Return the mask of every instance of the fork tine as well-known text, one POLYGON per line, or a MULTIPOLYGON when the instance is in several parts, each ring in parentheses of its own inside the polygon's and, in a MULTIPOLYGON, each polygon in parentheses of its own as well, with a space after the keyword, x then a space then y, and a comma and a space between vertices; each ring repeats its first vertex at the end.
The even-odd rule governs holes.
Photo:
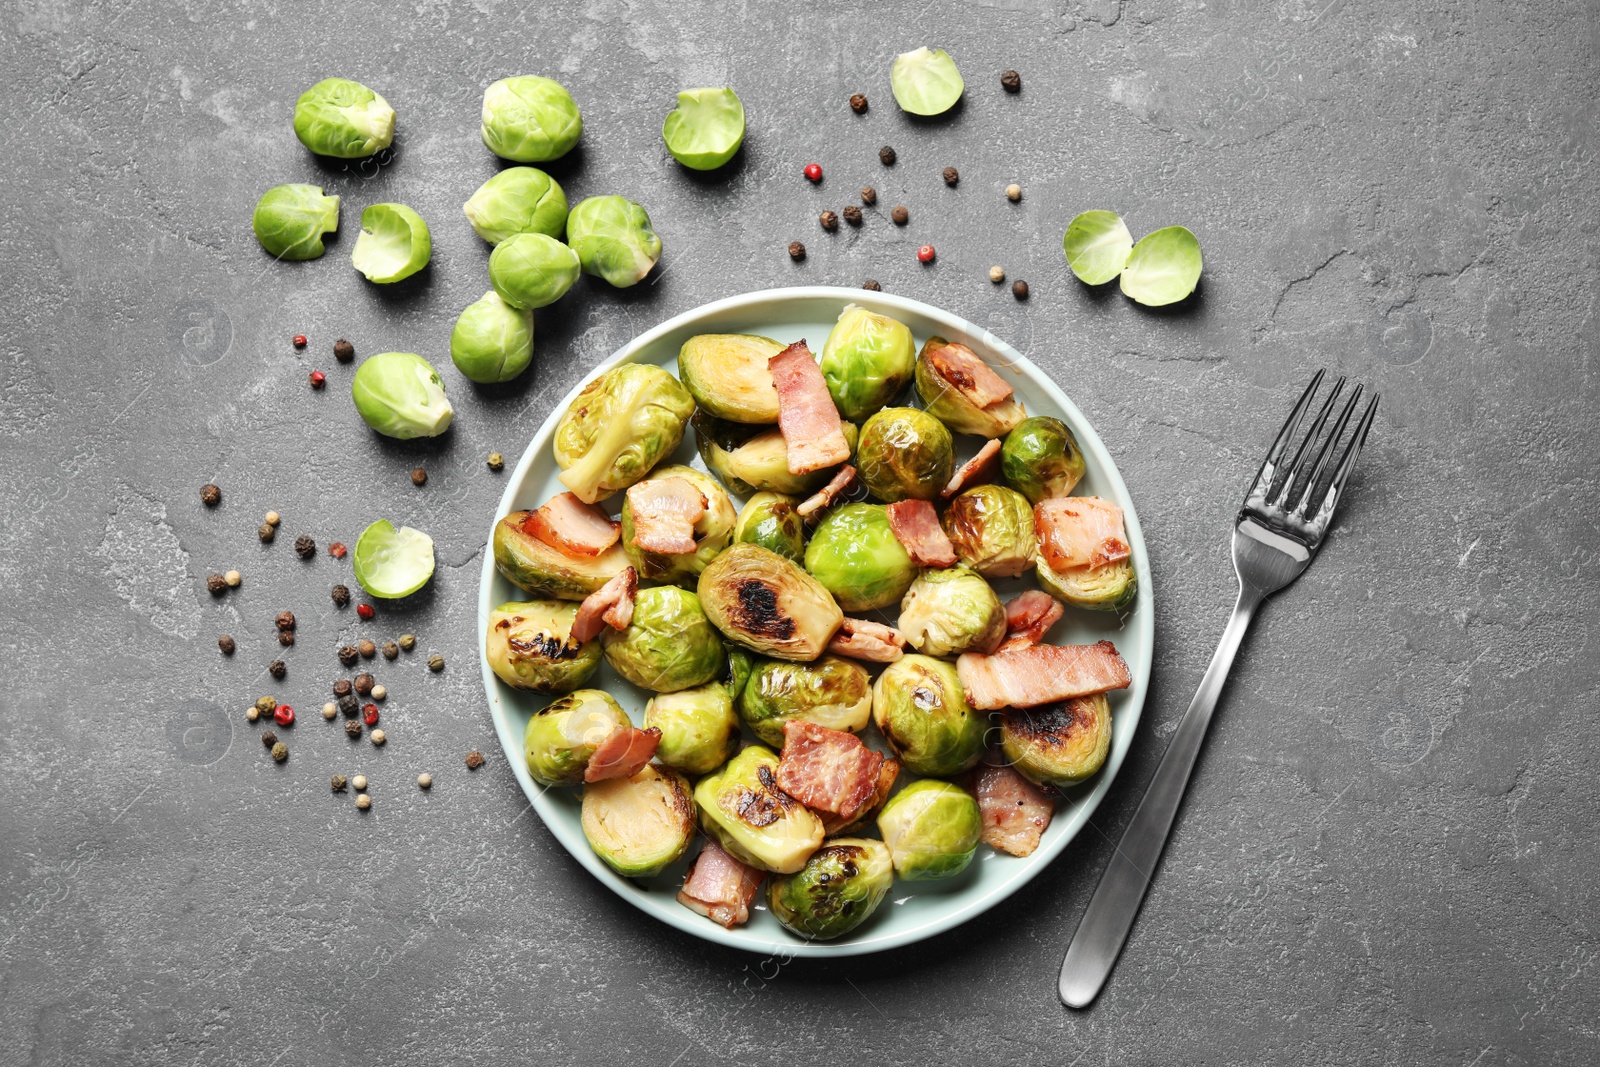
POLYGON ((1380 394, 1374 393, 1363 414, 1339 462, 1322 504, 1312 521, 1319 526, 1331 519, 1345 484, 1349 477, 1369 431, 1380 399, 1380 394))
POLYGON ((1335 402, 1341 394, 1347 378, 1341 375, 1335 382, 1310 429, 1296 450, 1278 491, 1276 502, 1279 506, 1286 506, 1292 489, 1303 469, 1303 463, 1310 448, 1318 439, 1335 402))
MULTIPOLYGON (((1352 391, 1332 429, 1320 449, 1309 475, 1304 484, 1294 510, 1303 515, 1316 486, 1321 479, 1333 455, 1333 450, 1340 440, 1353 412, 1363 393, 1363 386, 1358 383, 1352 391)), ((1286 498, 1284 506, 1289 506, 1286 498)))
POLYGON ((1251 494, 1259 493, 1264 497, 1269 489, 1278 464, 1288 443, 1295 435, 1298 425, 1325 376, 1325 369, 1319 369, 1287 418, 1263 461, 1251 488, 1251 494))

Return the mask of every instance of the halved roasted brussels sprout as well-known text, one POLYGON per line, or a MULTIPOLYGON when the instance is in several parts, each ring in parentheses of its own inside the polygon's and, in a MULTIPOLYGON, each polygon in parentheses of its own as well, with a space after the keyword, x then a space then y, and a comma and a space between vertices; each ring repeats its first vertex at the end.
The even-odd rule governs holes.
POLYGON ((731 502, 720 484, 702 472, 680 464, 658 468, 641 481, 679 477, 695 486, 706 500, 706 509, 694 525, 693 533, 696 551, 672 554, 647 551, 634 543, 635 527, 631 505, 625 498, 621 514, 621 542, 628 557, 643 579, 664 583, 692 585, 708 564, 731 542, 737 517, 731 502))
POLYGON ((925 569, 912 584, 902 601, 898 628, 911 645, 929 656, 954 657, 966 652, 990 653, 1000 644, 1006 634, 1006 613, 998 597, 982 576, 968 567, 958 565, 948 569, 925 569))
POLYGON ((616 778, 585 784, 581 805, 581 827, 593 850, 621 876, 637 878, 654 877, 682 856, 695 834, 696 810, 688 781, 673 770, 648 765, 629 778, 616 778))
POLYGON ((742 862, 766 871, 789 873, 802 869, 808 857, 823 843, 823 826, 816 815, 777 787, 778 756, 762 745, 749 745, 715 773, 700 780, 693 792, 698 807, 702 826, 729 853, 742 862))
POLYGON ((807 662, 820 656, 842 622, 843 614, 827 588, 786 558, 755 544, 741 541, 724 550, 701 574, 697 589, 704 612, 718 630, 731 640, 750 649, 779 659, 807 662))
POLYGON ((594 689, 580 689, 560 698, 534 714, 527 724, 524 740, 524 754, 528 770, 535 781, 547 786, 576 785, 582 783, 587 766, 597 747, 618 731, 631 727, 631 719, 608 693, 594 689))
POLYGON ((1070 428, 1060 420, 1046 416, 1034 416, 1023 420, 1006 436, 1002 449, 1002 472, 1006 482, 1024 495, 1033 504, 1047 498, 1069 495, 1085 474, 1086 464, 1080 448, 1070 428))
POLYGON ((737 702, 738 715, 758 738, 768 744, 781 747, 784 742, 783 724, 791 720, 803 720, 840 731, 858 732, 865 727, 871 714, 873 694, 869 676, 861 665, 834 655, 825 655, 813 662, 802 663, 774 660, 758 660, 737 702))
POLYGON ((976 799, 964 789, 947 782, 926 779, 911 784, 890 799, 878 816, 877 825, 890 854, 895 874, 906 881, 942 879, 960 874, 971 862, 982 834, 982 819, 976 799))
POLYGON ((739 739, 739 722, 728 685, 722 682, 711 682, 694 688, 653 696, 646 706, 642 722, 645 729, 656 728, 662 732, 655 756, 662 764, 690 775, 702 775, 719 767, 737 751, 739 739))
POLYGON ((928 358, 931 351, 949 344, 943 337, 932 336, 926 341, 919 353, 915 370, 916 388, 928 411, 954 432, 993 438, 1002 438, 1026 416, 1025 408, 1014 396, 982 408, 969 400, 939 373, 928 358))
POLYGON ((782 925, 807 940, 831 940, 855 929, 876 910, 893 882, 893 866, 889 850, 882 841, 860 838, 834 838, 822 844, 797 872, 770 880, 768 891, 769 907, 782 925))
POLYGON ((1137 595, 1137 579, 1132 560, 1128 559, 1098 567, 1083 567, 1060 571, 1053 569, 1041 555, 1036 564, 1036 575, 1041 588, 1065 604, 1089 610, 1121 611, 1133 605, 1137 595))
POLYGON ((1064 788, 1080 784, 1100 770, 1108 755, 1112 733, 1112 725, 1108 700, 1104 693, 1028 709, 1011 709, 1002 714, 1000 735, 1002 752, 1016 770, 1041 786, 1064 788))
POLYGON ((733 533, 733 541, 757 544, 797 563, 803 562, 805 539, 805 520, 796 509, 799 502, 796 498, 782 494, 767 492, 759 492, 749 498, 737 516, 733 533))
POLYGON ((560 481, 587 504, 636 483, 676 448, 695 403, 677 380, 658 366, 626 362, 599 375, 576 396, 558 424, 553 441, 554 457, 563 471, 560 481))
POLYGON ((986 577, 1016 577, 1033 566, 1038 547, 1032 509, 1027 499, 1014 490, 993 484, 977 486, 960 494, 950 501, 942 521, 943 528, 961 561, 986 577))
POLYGON ((525 510, 511 513, 496 524, 493 536, 493 548, 496 567, 504 577, 518 587, 534 595, 580 601, 618 575, 629 566, 628 558, 619 544, 614 544, 596 556, 569 555, 542 541, 525 530, 524 525, 532 512, 525 510))
POLYGON ((954 665, 925 655, 907 655, 885 668, 873 686, 872 717, 880 732, 907 769, 921 775, 944 777, 960 773, 973 767, 984 754, 987 716, 973 710, 967 701, 954 665))
POLYGON ((907 499, 936 500, 950 479, 954 464, 953 440, 948 428, 928 413, 915 408, 886 408, 871 416, 862 427, 855 460, 862 482, 875 497, 889 503, 907 499))
MULTIPOLYGON (((761 427, 718 419, 699 410, 691 420, 695 430, 698 451, 707 467, 735 496, 748 497, 758 491, 776 492, 803 498, 821 488, 834 475, 833 467, 796 476, 788 470, 787 444, 777 427, 761 427)), ((853 423, 843 422, 842 429, 846 440, 853 451, 857 438, 857 429, 853 423)))
POLYGON ((678 357, 678 372, 682 383, 702 410, 717 418, 739 423, 774 425, 778 420, 778 397, 767 362, 787 346, 763 336, 740 334, 703 334, 692 337, 681 346, 678 357))
POLYGON ((884 505, 855 503, 833 508, 813 532, 805 553, 806 570, 830 592, 843 610, 855 612, 883 607, 900 601, 917 576, 917 569, 904 547, 892 532, 884 505))
POLYGON ((637 590, 631 624, 622 631, 606 629, 600 638, 606 662, 633 684, 662 694, 698 686, 718 677, 724 668, 725 656, 721 637, 707 618, 695 593, 668 585, 637 590))
POLYGON ((820 367, 836 406, 845 419, 859 421, 874 414, 897 398, 914 376, 916 351, 911 332, 905 325, 889 317, 852 304, 846 307, 829 334, 820 357, 820 367))
POLYGON ((500 679, 514 688, 559 695, 575 690, 587 682, 599 666, 601 651, 598 640, 579 642, 571 634, 579 605, 571 601, 538 600, 503 604, 491 612, 485 643, 489 666, 500 679))

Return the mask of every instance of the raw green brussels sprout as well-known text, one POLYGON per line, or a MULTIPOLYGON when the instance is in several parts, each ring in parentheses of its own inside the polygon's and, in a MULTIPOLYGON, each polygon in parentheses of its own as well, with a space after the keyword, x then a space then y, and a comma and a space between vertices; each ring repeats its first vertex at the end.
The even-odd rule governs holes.
POLYGON ((893 867, 889 850, 882 841, 859 838, 833 838, 821 845, 798 872, 770 880, 767 897, 773 914, 785 928, 808 940, 831 940, 855 929, 875 911, 893 882, 893 867))
POLYGON ((745 113, 741 100, 730 87, 683 90, 678 95, 676 108, 668 114, 663 127, 663 139, 669 151, 678 162, 692 169, 706 171, 722 166, 735 155, 742 143, 745 132, 745 113))
POLYGON ((704 611, 714 625, 732 641, 765 655, 790 661, 807 662, 819 657, 842 623, 842 612, 826 588, 788 559, 760 546, 741 541, 724 550, 701 574, 697 589, 704 611))
POLYGON ((579 108, 567 90, 556 81, 538 76, 519 76, 496 81, 485 90, 481 118, 481 135, 484 143, 496 156, 523 163, 553 160, 565 155, 578 141, 583 129, 579 108))
POLYGON ((662 459, 671 454, 680 442, 685 424, 694 408, 694 401, 674 377, 658 366, 629 363, 610 369, 590 382, 574 399, 558 425, 553 440, 554 457, 563 470, 560 481, 583 501, 592 503, 609 493, 625 489, 643 478, 662 459))
POLYGON ((805 553, 805 569, 830 592, 844 611, 859 612, 887 606, 901 600, 917 576, 917 569, 901 542, 893 535, 884 505, 855 503, 834 507, 813 532, 805 553))
POLYGON ((889 800, 878 816, 877 823, 882 838, 890 853, 895 875, 907 881, 931 880, 953 877, 966 869, 974 855, 982 833, 982 819, 976 799, 964 789, 947 782, 926 779, 911 784, 889 800))
POLYGON ((1012 489, 992 484, 977 486, 960 494, 950 501, 941 523, 960 560, 986 577, 1015 577, 1032 568, 1038 547, 1032 509, 1026 498, 1012 489))
POLYGON ((815 814, 777 787, 778 756, 762 745, 750 745, 733 757, 721 770, 700 780, 694 791, 694 799, 699 809, 702 827, 727 851, 740 861, 765 871, 789 873, 799 870, 823 841, 823 826, 815 814))
POLYGON ((963 565, 948 568, 923 570, 902 599, 898 628, 912 646, 931 657, 954 657, 966 652, 991 653, 1006 636, 1006 611, 991 587, 977 572, 963 565))
POLYGON ((396 203, 373 204, 364 210, 361 217, 362 231, 356 241, 351 254, 352 265, 370 281, 379 284, 391 284, 412 276, 427 266, 431 258, 431 235, 426 223, 416 211, 405 205, 396 203))
POLYGON ((383 97, 360 83, 342 78, 329 78, 317 83, 301 94, 296 103, 293 120, 294 132, 303 145, 315 154, 342 159, 364 158, 389 147, 393 140, 395 112, 383 97))
POLYGON ((401 439, 438 436, 448 428, 453 417, 453 408, 445 394, 442 380, 428 362, 415 353, 387 352, 372 356, 363 362, 352 379, 352 397, 357 410, 369 427, 386 436, 401 439))
POLYGON ((779 414, 777 391, 768 367, 768 360, 786 347, 780 343, 765 337, 742 334, 703 334, 692 337, 681 346, 678 358, 678 373, 683 384, 701 409, 711 416, 735 422, 769 425, 777 423, 779 414))
POLYGON ((1045 591, 1068 605, 1091 610, 1122 611, 1134 603, 1137 592, 1136 572, 1130 558, 1100 567, 1083 567, 1060 571, 1052 569, 1041 554, 1036 564, 1036 578, 1045 591))
POLYGON ((654 877, 682 856, 695 834, 696 811, 688 780, 673 770, 647 766, 629 778, 614 778, 584 785, 580 822, 586 838, 596 853, 621 876, 636 878, 654 877))
POLYGON ((953 432, 1001 439, 1022 420, 1027 412, 1015 396, 980 409, 943 378, 927 357, 930 352, 949 343, 942 337, 932 336, 924 344, 918 356, 915 372, 916 387, 928 413, 936 417, 953 432))
MULTIPOLYGON (((789 472, 785 439, 777 427, 760 427, 721 420, 698 410, 693 417, 697 447, 704 463, 736 496, 747 497, 758 491, 769 491, 803 498, 823 487, 836 471, 832 468, 796 475, 789 472)), ((843 422, 842 429, 847 442, 853 450, 857 439, 855 424, 843 422)))
POLYGON ((568 211, 568 201, 561 186, 550 176, 537 168, 518 166, 502 170, 484 182, 464 205, 463 210, 477 235, 494 245, 519 234, 536 232, 559 240, 565 228, 568 211))
POLYGON ((875 497, 890 503, 907 499, 935 500, 950 479, 954 463, 953 439, 948 429, 937 419, 925 412, 914 408, 887 408, 871 416, 862 427, 855 460, 862 482, 875 497))
POLYGON ((758 661, 736 704, 741 719, 761 741, 780 748, 784 742, 783 723, 794 719, 812 722, 835 730, 857 732, 866 726, 872 709, 872 687, 867 671, 857 663, 832 655, 825 655, 811 663, 799 663, 776 660, 758 661))
POLYGON ((525 730, 524 754, 528 770, 534 780, 545 786, 577 785, 581 783, 589 761, 598 746, 619 730, 631 727, 631 721, 615 700, 605 692, 594 689, 580 689, 556 700, 532 716, 525 730))
POLYGON ((964 90, 964 82, 953 60, 944 49, 931 50, 924 46, 897 56, 891 68, 891 87, 898 105, 909 113, 925 117, 943 114, 956 104, 964 90))
POLYGON ((644 708, 643 727, 660 729, 661 736, 655 756, 662 764, 687 774, 698 776, 716 769, 736 753, 739 741, 739 722, 727 684, 711 682, 694 688, 653 696, 644 708))
POLYGON ((975 765, 984 753, 988 717, 974 711, 967 701, 954 665, 928 656, 914 654, 905 656, 886 667, 873 686, 872 718, 889 745, 908 770, 920 775, 946 777, 961 773, 975 765))
POLYGON ((1010 709, 1002 715, 1000 735, 1002 751, 1009 763, 1020 773, 1041 786, 1063 788, 1077 785, 1095 774, 1103 765, 1108 755, 1112 732, 1109 702, 1104 693, 1028 709, 1010 709))
POLYGON ((1169 226, 1146 235, 1130 251, 1120 277, 1120 286, 1123 294, 1146 306, 1162 306, 1178 302, 1189 296, 1197 286, 1203 269, 1203 260, 1198 238, 1183 226, 1169 226))
POLYGON ((570 692, 584 685, 598 668, 602 656, 598 639, 579 643, 571 634, 579 605, 571 601, 537 600, 502 604, 491 613, 486 638, 486 654, 490 667, 500 679, 514 688, 556 695, 570 692))
POLYGON ((577 255, 570 247, 542 233, 525 233, 516 235, 496 245, 489 258, 489 277, 494 289, 506 303, 518 308, 533 309, 549 306, 566 293, 577 279, 580 265, 577 255))
POLYGON ((638 589, 631 624, 621 632, 607 628, 600 639, 605 657, 612 668, 633 684, 663 694, 698 686, 720 676, 726 659, 720 635, 707 619, 694 592, 671 586, 638 589))
POLYGON ((896 320, 855 305, 847 305, 827 337, 820 358, 820 367, 834 402, 844 419, 858 421, 874 414, 897 398, 914 376, 916 350, 910 329, 896 320))
POLYGON ((769 492, 759 492, 749 498, 737 517, 733 532, 733 540, 737 542, 749 542, 770 550, 796 563, 803 563, 805 540, 805 520, 796 509, 799 502, 795 497, 769 492))
POLYGON ((260 244, 268 253, 281 260, 300 261, 315 259, 324 254, 323 234, 338 231, 340 197, 324 195, 320 187, 308 184, 286 184, 274 187, 262 195, 253 213, 252 226, 260 244))
POLYGON ((459 371, 470 380, 481 383, 507 382, 524 371, 531 362, 534 332, 532 311, 513 308, 492 290, 462 312, 452 331, 450 345, 452 360, 459 371))
POLYGON ((657 582, 692 585, 708 564, 732 541, 736 514, 727 494, 717 482, 706 474, 686 466, 674 465, 656 469, 642 481, 669 478, 682 478, 695 486, 707 501, 706 510, 694 524, 693 534, 697 548, 693 553, 667 554, 646 551, 633 543, 635 529, 631 504, 625 497, 621 515, 621 542, 628 557, 642 578, 657 582))
POLYGON ((583 272, 603 279, 614 287, 623 288, 632 286, 647 275, 661 256, 662 242, 651 226, 648 215, 641 206, 623 197, 612 195, 586 198, 572 208, 567 219, 568 242, 580 261, 583 272))
POLYGON ((580 601, 624 571, 629 564, 620 544, 614 544, 596 557, 568 556, 524 530, 524 524, 532 513, 524 510, 511 513, 496 524, 493 535, 493 550, 496 567, 504 577, 518 587, 537 596, 580 601))
POLYGON ((1082 452, 1070 428, 1063 421, 1047 416, 1033 416, 1023 420, 1006 436, 1002 448, 1002 472, 1006 482, 1023 494, 1033 504, 1047 498, 1069 495, 1085 474, 1086 466, 1082 452))

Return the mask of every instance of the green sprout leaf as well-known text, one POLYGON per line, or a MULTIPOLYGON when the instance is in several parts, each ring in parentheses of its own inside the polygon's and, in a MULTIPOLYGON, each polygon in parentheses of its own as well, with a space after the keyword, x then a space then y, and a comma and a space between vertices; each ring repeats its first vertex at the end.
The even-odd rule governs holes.
POLYGON ((280 260, 301 261, 317 258, 324 254, 323 234, 337 231, 340 197, 324 195, 320 187, 307 184, 287 184, 274 187, 262 195, 253 214, 252 225, 259 242, 266 251, 280 260))
POLYGON ((1114 211, 1090 210, 1077 215, 1067 227, 1063 241, 1066 258, 1074 274, 1085 284, 1098 285, 1112 281, 1123 271, 1133 246, 1133 241, 1124 221, 1114 211))
POLYGON ((430 580, 435 568, 433 541, 427 534, 409 527, 395 528, 388 519, 380 519, 368 526, 360 536, 354 550, 352 559, 354 575, 364 590, 374 597, 392 599, 407 596, 422 588, 430 580))
POLYGON ((1133 247, 1121 275, 1121 289, 1126 296, 1146 306, 1163 306, 1182 300, 1193 292, 1201 276, 1203 264, 1199 241, 1192 232, 1181 226, 1171 226, 1149 233, 1133 247))
POLYGON ((922 47, 896 57, 891 70, 891 85, 895 99, 901 108, 909 113, 924 116, 939 115, 952 108, 964 92, 964 83, 954 61, 946 51, 922 47))
POLYGON ((736 154, 744 139, 746 123, 742 102, 732 88, 686 89, 678 94, 676 107, 666 118, 663 128, 663 138, 669 151, 678 162, 691 169, 708 171, 724 165, 736 154))
POLYGON ((394 283, 411 276, 426 266, 431 258, 431 236, 427 225, 418 213, 405 205, 394 203, 380 203, 367 207, 361 215, 362 231, 352 250, 352 265, 370 281, 382 284, 394 283))

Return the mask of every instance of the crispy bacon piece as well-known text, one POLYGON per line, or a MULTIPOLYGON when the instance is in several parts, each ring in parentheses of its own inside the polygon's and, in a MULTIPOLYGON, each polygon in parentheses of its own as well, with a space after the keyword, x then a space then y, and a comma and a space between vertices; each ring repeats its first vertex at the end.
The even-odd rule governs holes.
POLYGON ((1014 390, 967 346, 957 343, 949 343, 928 352, 927 357, 934 370, 954 389, 977 407, 985 408, 1010 398, 1014 390))
POLYGON ((917 499, 909 499, 889 504, 886 509, 891 530, 917 566, 942 568, 952 566, 958 561, 954 548, 940 525, 937 513, 930 501, 917 499))
POLYGON ((572 493, 564 492, 552 498, 537 510, 529 513, 522 523, 522 531, 568 556, 595 557, 611 547, 619 538, 620 524, 611 520, 599 506, 585 503, 572 493))
POLYGON ((1051 568, 1061 571, 1082 567, 1099 567, 1128 558, 1131 550, 1125 537, 1123 512, 1116 504, 1096 497, 1058 497, 1040 501, 1035 508, 1035 527, 1041 553, 1051 568))
POLYGON ((788 470, 793 474, 802 474, 844 463, 850 458, 850 449, 842 430, 842 423, 820 370, 804 341, 799 341, 769 359, 768 364, 779 399, 779 427, 786 444, 788 470))
POLYGON ((627 495, 634 531, 632 543, 643 550, 664 554, 683 554, 695 552, 694 525, 704 513, 708 503, 702 492, 692 483, 680 476, 641 481, 629 488, 627 495))
POLYGON ((580 605, 572 627, 572 636, 580 643, 588 641, 597 636, 606 624, 617 630, 625 629, 631 622, 637 586, 637 571, 630 566, 585 598, 580 605))
POLYGON ((818 813, 826 836, 834 836, 862 823, 883 806, 898 777, 901 767, 898 761, 890 757, 884 757, 872 794, 865 805, 852 817, 847 819, 828 813, 818 813))
POLYGON ((728 929, 744 924, 749 919, 749 908, 766 873, 741 862, 722 849, 715 841, 708 838, 690 868, 677 898, 681 904, 728 929))
POLYGON ((997 439, 989 439, 976 454, 956 471, 940 494, 946 500, 969 487, 994 481, 1000 469, 1001 441, 997 439))
POLYGON ((1064 614, 1063 606, 1051 596, 1039 590, 1027 590, 1005 604, 1007 619, 1007 635, 997 651, 1005 651, 1037 645, 1048 631, 1064 614))
POLYGON ((777 784, 780 789, 814 811, 829 813, 849 821, 857 817, 872 798, 884 757, 866 747, 857 736, 801 720, 790 720, 784 724, 785 740, 778 769, 777 784))
POLYGON ((857 475, 857 470, 853 465, 845 464, 835 474, 828 484, 797 506, 796 511, 803 517, 809 520, 814 514, 832 505, 838 497, 852 485, 857 475))
POLYGON ((1028 707, 1125 688, 1132 683, 1127 664, 1110 641, 1102 641, 1092 645, 1038 645, 985 655, 966 653, 956 660, 959 680, 971 706, 979 710, 995 710, 1007 707, 1028 707))
POLYGON ((652 758, 661 739, 661 731, 657 728, 643 729, 628 727, 614 732, 597 746, 585 769, 584 781, 590 783, 615 778, 627 778, 639 772, 652 758))
POLYGON ((861 660, 884 663, 894 662, 903 656, 907 638, 895 628, 875 621, 845 617, 839 629, 826 648, 829 652, 861 660))
POLYGON ((1031 855, 1037 848, 1043 833, 1052 819, 1054 808, 1051 798, 1009 766, 980 765, 974 776, 974 789, 982 819, 981 840, 995 849, 1020 857, 1031 855))

